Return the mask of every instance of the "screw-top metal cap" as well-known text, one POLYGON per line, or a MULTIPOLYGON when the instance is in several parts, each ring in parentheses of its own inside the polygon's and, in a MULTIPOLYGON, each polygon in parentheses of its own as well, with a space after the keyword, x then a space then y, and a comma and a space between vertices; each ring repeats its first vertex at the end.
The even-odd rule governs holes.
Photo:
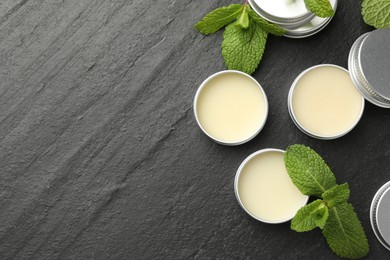
POLYGON ((383 97, 390 100, 390 75, 389 71, 390 65, 390 29, 382 29, 380 30, 376 30, 369 34, 363 41, 360 52, 359 59, 359 63, 362 71, 362 75, 364 78, 371 86, 374 90, 378 94, 383 97))
POLYGON ((390 29, 379 29, 363 35, 357 39, 351 49, 349 57, 349 68, 353 82, 357 88, 366 99, 375 105, 387 108, 390 108, 390 75, 389 71, 390 65, 390 29))
POLYGON ((371 205, 370 216, 371 224, 374 232, 376 236, 380 242, 386 249, 390 250, 390 181, 380 188, 374 197, 371 205))

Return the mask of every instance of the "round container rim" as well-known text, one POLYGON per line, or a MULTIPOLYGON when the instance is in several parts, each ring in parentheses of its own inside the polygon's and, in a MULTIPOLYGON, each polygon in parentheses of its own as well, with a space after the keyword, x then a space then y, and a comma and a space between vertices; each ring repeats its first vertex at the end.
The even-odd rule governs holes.
POLYGON ((302 132, 311 137, 323 140, 331 140, 339 138, 345 135, 354 129, 361 119, 364 111, 365 105, 365 100, 363 96, 361 96, 361 108, 358 116, 355 122, 348 128, 344 131, 340 133, 333 135, 320 135, 313 132, 305 128, 298 120, 293 110, 293 101, 292 101, 295 88, 297 84, 302 77, 304 75, 308 72, 314 69, 321 67, 332 67, 340 69, 346 72, 350 75, 348 70, 340 66, 333 64, 320 64, 308 68, 301 72, 295 79, 290 88, 288 96, 288 110, 291 118, 294 123, 302 132))
POLYGON ((264 90, 258 81, 248 74, 240 71, 234 70, 224 70, 213 74, 206 78, 201 84, 198 88, 194 98, 193 109, 196 120, 198 125, 202 131, 204 133, 211 139, 217 143, 224 145, 231 146, 235 146, 243 144, 250 141, 258 135, 264 127, 266 123, 268 116, 269 110, 269 106, 268 99, 264 90), (259 127, 253 134, 241 140, 233 141, 231 142, 223 140, 213 136, 206 131, 203 127, 198 117, 197 108, 197 102, 200 94, 203 89, 210 80, 220 75, 224 74, 228 74, 233 73, 240 74, 249 78, 257 85, 262 94, 264 98, 264 103, 265 109, 264 114, 264 118, 259 127))
POLYGON ((356 88, 362 95, 366 100, 375 105, 384 108, 390 108, 390 100, 381 96, 380 94, 376 92, 365 78, 364 74, 361 70, 361 66, 360 53, 361 47, 365 40, 369 35, 372 31, 364 34, 357 38, 353 44, 350 50, 348 58, 348 67, 350 71, 350 76, 356 88), (360 77, 364 77, 361 81, 360 77), (373 93, 370 93, 370 89, 373 93))
POLYGON ((252 9, 256 9, 257 13, 263 17, 264 18, 274 23, 281 24, 292 25, 296 25, 298 28, 298 26, 303 24, 307 20, 315 16, 316 15, 312 12, 308 10, 305 12, 297 16, 288 16, 290 17, 284 16, 279 16, 272 14, 269 13, 258 5, 255 1, 256 0, 249 0, 249 4, 251 5, 252 9))
POLYGON ((376 220, 376 207, 380 202, 383 196, 382 196, 385 192, 390 191, 390 181, 380 187, 378 191, 375 194, 372 200, 370 208, 370 221, 372 229, 379 242, 388 250, 390 251, 390 244, 386 243, 382 237, 379 230, 377 229, 376 220))
MULTIPOLYGON (((312 19, 318 18, 323 20, 320 23, 313 27, 309 29, 301 31, 297 31, 295 30, 300 28, 292 29, 287 29, 287 31, 284 36, 290 38, 298 39, 303 38, 309 37, 318 33, 324 29, 330 23, 334 16, 330 17, 322 18, 316 16, 312 19)), ((338 0, 334 0, 334 6, 332 6, 334 13, 336 13, 338 5, 338 0)), ((303 24, 303 26, 305 25, 307 24, 303 24)))
MULTIPOLYGON (((271 152, 279 152, 284 154, 285 152, 284 150, 273 148, 266 148, 257 151, 251 154, 247 157, 245 159, 240 165, 236 173, 234 181, 234 186, 235 196, 241 208, 249 215, 253 218, 261 222, 269 224, 279 224, 287 222, 294 218, 296 212, 287 218, 275 221, 260 218, 260 217, 256 216, 249 211, 244 205, 241 200, 238 187, 239 179, 243 169, 249 161, 255 157, 260 154, 271 152)), ((303 202, 302 207, 308 203, 309 197, 309 196, 302 194, 307 197, 306 198, 304 204, 303 202)))

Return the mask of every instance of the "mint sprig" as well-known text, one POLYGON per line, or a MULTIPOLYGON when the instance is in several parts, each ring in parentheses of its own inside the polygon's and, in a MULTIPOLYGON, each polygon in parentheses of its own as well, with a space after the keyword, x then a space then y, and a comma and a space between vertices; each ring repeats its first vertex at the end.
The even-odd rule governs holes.
POLYGON ((362 3, 362 13, 363 19, 365 23, 376 28, 390 28, 390 0, 363 0, 362 3))
POLYGON ((329 0, 304 0, 305 4, 307 8, 318 16, 322 18, 331 17, 335 14, 331 4, 329 0))
POLYGON ((334 175, 321 157, 313 150, 303 145, 293 145, 287 148, 285 155, 285 164, 289 175, 293 182, 301 192, 307 195, 313 195, 320 198, 300 209, 291 222, 291 229, 300 232, 309 231, 319 226, 329 246, 338 256, 346 258, 355 259, 363 257, 367 255, 369 251, 369 245, 363 228, 352 205, 347 202, 349 198, 350 192, 348 183, 337 185, 334 175))
POLYGON ((336 206, 329 210, 329 217, 322 232, 329 246, 338 256, 351 259, 356 259, 361 258, 367 255, 369 251, 369 245, 364 230, 352 205, 345 202, 336 206))
POLYGON ((304 195, 314 195, 319 197, 327 190, 336 185, 336 181, 335 177, 328 166, 320 156, 308 147, 300 145, 295 145, 288 147, 285 157, 285 163, 292 181, 304 195))
POLYGON ((261 28, 257 24, 251 25, 248 29, 244 29, 238 26, 238 21, 227 26, 224 33, 224 37, 222 45, 222 55, 228 68, 245 72, 249 74, 253 73, 256 69, 260 62, 264 52, 268 33, 261 28))
POLYGON ((194 26, 197 30, 206 35, 213 33, 226 26, 223 38, 222 49, 222 55, 228 69, 235 70, 239 70, 251 74, 256 70, 262 59, 269 33, 279 36, 283 35, 286 31, 280 27, 265 20, 256 14, 245 1, 243 5, 235 4, 218 8, 208 14, 199 22, 194 26))
POLYGON ((309 231, 317 227, 324 228, 327 219, 329 215, 329 211, 323 200, 319 199, 301 208, 296 214, 296 215, 291 222, 291 229, 292 229, 298 232, 304 232, 309 231))
POLYGON ((244 5, 240 15, 238 18, 236 23, 237 25, 238 26, 244 29, 247 29, 249 26, 249 16, 248 12, 250 8, 249 5, 244 5))
POLYGON ((229 6, 220 7, 209 13, 200 21, 194 27, 201 33, 206 35, 211 34, 217 31, 236 20, 238 16, 239 17, 243 10, 243 5, 237 4, 233 4, 229 6))

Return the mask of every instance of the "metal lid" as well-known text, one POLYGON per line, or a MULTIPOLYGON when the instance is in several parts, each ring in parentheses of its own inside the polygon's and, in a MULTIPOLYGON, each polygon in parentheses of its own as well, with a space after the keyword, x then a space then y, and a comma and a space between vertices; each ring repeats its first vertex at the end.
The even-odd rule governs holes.
POLYGON ((371 205, 370 216, 371 224, 374 232, 376 236, 380 242, 386 249, 390 250, 390 181, 383 186, 379 190, 375 195, 371 205))
POLYGON ((384 98, 390 100, 390 75, 389 71, 390 65, 390 28, 388 29, 384 29, 376 30, 370 33, 363 41, 360 49, 359 58, 359 64, 361 68, 362 74, 364 78, 370 85, 373 90, 378 94, 384 98))
POLYGON ((379 29, 374 31, 364 34, 357 39, 351 48, 349 55, 348 65, 351 77, 356 87, 366 100, 378 106, 386 108, 390 108, 390 74, 387 72, 390 65, 390 29, 379 29))

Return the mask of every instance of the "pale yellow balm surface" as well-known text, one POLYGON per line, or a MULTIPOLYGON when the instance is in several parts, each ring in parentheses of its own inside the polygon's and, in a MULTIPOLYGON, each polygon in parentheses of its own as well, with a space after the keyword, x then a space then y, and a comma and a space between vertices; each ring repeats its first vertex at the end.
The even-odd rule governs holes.
POLYGON ((256 134, 263 124, 266 117, 266 99, 261 90, 255 81, 242 74, 232 72, 220 74, 208 81, 201 90, 198 97, 196 107, 198 119, 203 129, 210 135, 215 138, 225 142, 239 142, 256 134))
POLYGON ((284 162, 284 152, 271 151, 269 152, 261 153, 251 158, 241 171, 238 182, 238 192, 242 203, 246 209, 258 218, 270 222, 276 222, 286 220, 293 217, 300 208, 306 204, 308 197, 302 194, 292 182, 286 170, 284 162))
POLYGON ((300 78, 295 87, 292 98, 292 109, 298 122, 307 130, 317 135, 324 136, 335 136, 351 129, 357 122, 360 118, 364 101, 361 95, 355 88, 348 72, 339 68, 331 66, 320 66, 312 69, 307 72, 300 78))

